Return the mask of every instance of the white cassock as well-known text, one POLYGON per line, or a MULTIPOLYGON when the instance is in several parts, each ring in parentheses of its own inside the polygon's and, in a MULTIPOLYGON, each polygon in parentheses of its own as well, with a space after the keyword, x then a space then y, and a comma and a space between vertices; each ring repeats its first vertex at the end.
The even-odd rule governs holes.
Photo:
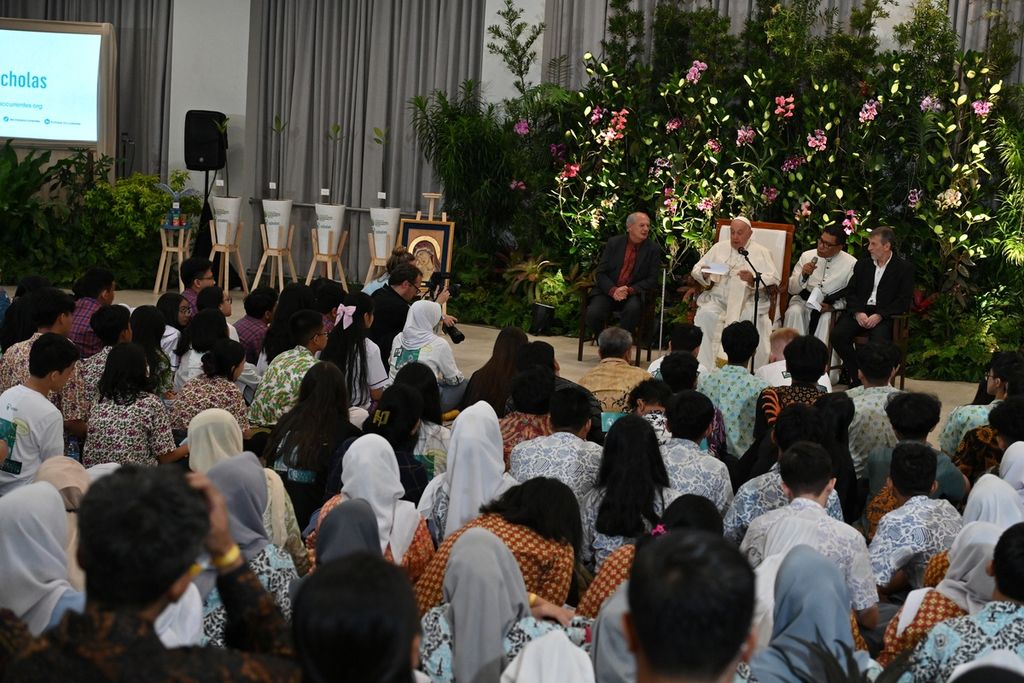
MULTIPOLYGON (((711 369, 717 367, 716 358, 725 356, 721 349, 721 331, 729 324, 743 320, 753 321, 754 287, 741 279, 738 273, 752 271, 744 257, 731 247, 730 241, 717 242, 693 267, 691 274, 702 285, 714 285, 697 298, 698 309, 693 322, 704 334, 697 360, 705 367, 711 369), (713 263, 727 264, 729 272, 723 275, 711 275, 700 272, 706 265, 713 263)), ((773 323, 769 318, 770 300, 763 287, 759 296, 757 329, 760 335, 759 345, 755 355, 755 368, 767 362, 770 348, 769 337, 773 323)), ((746 246, 750 260, 761 275, 766 288, 780 283, 780 278, 770 250, 750 239, 746 246)))
MULTIPOLYGON (((852 276, 857 259, 847 252, 841 251, 831 258, 821 258, 814 248, 803 253, 792 269, 788 285, 788 290, 791 296, 785 315, 785 326, 796 329, 802 334, 808 334, 808 326, 811 309, 807 308, 805 299, 798 295, 804 290, 812 291, 820 286, 824 295, 831 295, 847 286, 852 276), (816 258, 818 258, 815 269, 807 279, 803 279, 802 268, 816 258)), ((821 313, 817 327, 813 334, 827 344, 831 313, 821 313)), ((835 309, 845 309, 845 298, 832 303, 835 309)))

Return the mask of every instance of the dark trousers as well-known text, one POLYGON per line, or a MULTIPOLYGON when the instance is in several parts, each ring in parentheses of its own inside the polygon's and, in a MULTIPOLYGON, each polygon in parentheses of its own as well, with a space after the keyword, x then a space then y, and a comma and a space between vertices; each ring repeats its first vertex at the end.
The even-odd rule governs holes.
MULTIPOLYGON (((850 380, 852 386, 860 384, 858 377, 858 368, 854 341, 856 337, 867 335, 869 342, 892 342, 893 324, 891 318, 885 318, 873 328, 869 329, 863 328, 857 321, 854 313, 844 312, 837 322, 832 333, 832 341, 833 347, 842 360, 844 368, 850 380)), ((864 311, 868 316, 872 315, 874 311, 869 309, 864 311)))
POLYGON ((587 328, 596 336, 603 330, 612 312, 620 310, 619 327, 633 333, 638 325, 642 312, 642 301, 640 296, 636 294, 628 296, 624 301, 616 301, 607 294, 599 293, 592 295, 588 303, 585 320, 587 328))

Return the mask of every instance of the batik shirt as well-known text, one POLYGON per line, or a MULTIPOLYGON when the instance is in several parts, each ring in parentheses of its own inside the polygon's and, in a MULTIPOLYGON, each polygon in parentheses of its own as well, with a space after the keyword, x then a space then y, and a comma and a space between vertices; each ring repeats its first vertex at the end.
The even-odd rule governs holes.
POLYGON ((666 416, 663 410, 655 410, 645 414, 642 416, 653 428, 659 444, 659 446, 663 446, 673 437, 667 428, 667 421, 666 416))
POLYGON ((254 399, 249 409, 249 419, 252 424, 270 426, 276 424, 280 418, 298 402, 299 387, 307 371, 318 362, 311 352, 305 346, 297 346, 292 349, 279 354, 269 366, 256 391, 254 399))
MULTIPOLYGON (((622 546, 633 541, 634 537, 620 536, 609 536, 596 530, 596 523, 600 506, 605 494, 605 490, 595 488, 580 501, 583 535, 580 554, 580 561, 586 567, 594 571, 598 570, 609 555, 622 546)), ((654 513, 659 516, 681 494, 667 487, 654 495, 654 513)), ((650 531, 651 526, 645 518, 643 524, 645 533, 650 531)))
POLYGON ((976 660, 980 657, 997 650, 1008 650, 1024 658, 1024 606, 1008 601, 992 601, 974 615, 954 618, 935 625, 925 640, 916 648, 908 662, 908 668, 899 680, 900 683, 928 683, 947 680, 956 666, 976 660))
MULTIPOLYGON (((739 546, 750 525, 755 519, 768 512, 786 506, 790 502, 783 489, 778 463, 774 463, 767 473, 754 478, 742 485, 736 493, 734 500, 724 519, 724 536, 739 546)), ((844 519, 838 495, 832 490, 827 501, 826 510, 830 517, 840 521, 844 519)))
POLYGON ((87 359, 80 361, 78 365, 78 370, 82 380, 82 384, 88 393, 90 404, 98 400, 98 385, 105 369, 107 359, 112 348, 111 346, 105 346, 87 359))
POLYGON ((890 395, 899 391, 892 386, 872 387, 861 386, 845 392, 854 402, 855 413, 849 428, 849 450, 858 478, 865 477, 866 462, 870 453, 879 448, 893 448, 898 442, 885 412, 885 407, 890 395))
POLYGON ((939 436, 939 447, 944 453, 951 455, 955 453, 961 441, 969 430, 988 424, 990 410, 1002 401, 995 400, 987 405, 965 405, 956 407, 950 414, 939 436))
MULTIPOLYGON (((58 393, 50 393, 48 399, 61 411, 64 421, 87 420, 90 408, 89 394, 81 376, 80 363, 76 363, 63 389, 58 393)), ((29 357, 32 345, 44 333, 36 332, 27 340, 14 344, 5 350, 0 360, 0 394, 18 384, 24 383, 29 377, 29 357)))
POLYGON ((579 385, 590 391, 601 402, 603 412, 628 412, 628 395, 638 384, 652 376, 644 370, 633 366, 621 358, 602 359, 598 366, 587 372, 579 381, 579 385))
POLYGON ((602 447, 598 445, 581 439, 574 434, 566 432, 557 432, 548 436, 543 436, 519 443, 511 451, 509 472, 517 481, 522 482, 539 477, 550 477, 558 480, 567 485, 579 500, 596 485, 602 454, 602 447))
POLYGON ((804 498, 796 498, 787 506, 766 513, 752 521, 740 547, 754 568, 760 565, 764 558, 764 552, 768 534, 772 527, 784 519, 795 518, 812 521, 817 527, 814 542, 808 544, 836 565, 841 572, 849 590, 852 607, 857 611, 869 608, 878 602, 877 589, 866 543, 862 535, 849 525, 831 518, 817 502, 804 498))
POLYGON ((700 375, 698 381, 698 390, 709 398, 716 407, 721 411, 724 418, 729 452, 739 457, 743 455, 753 442, 757 403, 760 392, 769 386, 765 381, 752 375, 744 366, 727 365, 709 373, 700 375))
POLYGON ((248 431, 250 427, 245 404, 241 391, 234 382, 224 377, 212 377, 202 374, 186 381, 173 405, 171 416, 172 429, 187 430, 192 419, 202 411, 215 408, 226 410, 236 419, 242 432, 248 431))
POLYGON ((158 457, 174 450, 175 445, 167 412, 159 398, 152 394, 142 392, 131 403, 123 404, 107 399, 100 400, 93 404, 87 424, 87 437, 84 444, 82 459, 86 467, 101 463, 113 462, 146 466, 159 465, 158 457))
POLYGON ((925 568, 932 556, 949 549, 963 525, 961 516, 948 501, 919 495, 911 498, 900 507, 886 514, 880 521, 869 548, 872 566, 878 585, 887 585, 899 569, 905 569, 911 588, 919 588, 923 586, 925 568))
POLYGON ((733 491, 727 466, 721 461, 703 450, 695 443, 687 439, 672 438, 661 449, 671 488, 681 494, 693 494, 701 496, 714 503, 720 514, 724 515, 733 498, 733 491))

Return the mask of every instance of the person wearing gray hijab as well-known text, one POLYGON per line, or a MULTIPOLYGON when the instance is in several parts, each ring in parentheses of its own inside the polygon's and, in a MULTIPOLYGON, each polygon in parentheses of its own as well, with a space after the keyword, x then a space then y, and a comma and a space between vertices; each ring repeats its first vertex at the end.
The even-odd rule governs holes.
POLYGON ((592 632, 591 658, 593 663, 596 683, 633 683, 636 679, 636 666, 633 653, 630 649, 623 626, 623 616, 629 611, 627 596, 629 581, 627 580, 604 602, 594 624, 592 632))
MULTIPOLYGON (((358 553, 366 553, 382 558, 376 518, 372 508, 365 500, 352 499, 330 511, 319 528, 316 543, 316 562, 317 566, 358 553)), ((308 579, 308 575, 292 582, 289 590, 293 601, 302 584, 308 579)))

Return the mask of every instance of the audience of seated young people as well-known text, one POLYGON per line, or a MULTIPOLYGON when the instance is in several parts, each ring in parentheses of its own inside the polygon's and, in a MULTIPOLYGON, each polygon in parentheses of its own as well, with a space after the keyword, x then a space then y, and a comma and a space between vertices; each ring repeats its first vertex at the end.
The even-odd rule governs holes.
POLYGON ((870 343, 857 349, 859 386, 848 390, 847 395, 853 400, 855 411, 849 430, 849 447, 858 478, 865 478, 868 457, 872 451, 881 448, 893 448, 898 442, 885 413, 885 407, 891 394, 900 391, 890 385, 899 364, 899 350, 889 343, 870 343))
POLYGON ((672 390, 666 382, 651 378, 643 381, 636 385, 629 393, 627 400, 628 411, 643 418, 649 422, 654 429, 660 445, 664 445, 671 437, 666 425, 666 407, 672 395, 672 390))
POLYGON ((516 408, 499 420, 503 445, 503 459, 507 470, 512 450, 521 443, 543 436, 551 434, 552 428, 549 416, 550 402, 555 386, 553 373, 544 367, 534 366, 518 373, 513 380, 511 395, 516 408))
POLYGON ((301 283, 292 282, 286 285, 280 294, 269 325, 266 331, 257 363, 257 371, 263 373, 269 363, 279 354, 290 350, 302 342, 294 339, 290 324, 292 316, 299 311, 313 310, 315 306, 315 295, 311 288, 301 283))
POLYGON ((246 361, 254 365, 258 362, 268 328, 273 316, 278 299, 277 289, 267 286, 262 286, 253 289, 245 298, 243 303, 245 314, 234 325, 240 342, 245 350, 246 356, 246 361))
POLYGON ((324 348, 326 341, 322 317, 315 310, 302 310, 295 313, 288 322, 295 345, 292 349, 277 354, 272 360, 261 380, 249 409, 249 419, 252 424, 270 427, 276 425, 279 419, 297 403, 300 385, 308 370, 317 363, 316 354, 324 348))
POLYGON ((105 346, 111 345, 102 340, 91 325, 92 316, 101 309, 112 305, 115 297, 116 285, 113 273, 106 269, 95 267, 86 271, 75 283, 72 289, 75 300, 75 309, 67 337, 77 346, 83 361, 97 353, 105 346))
POLYGON ((700 375, 697 389, 708 397, 723 414, 727 439, 728 452, 738 457, 747 452, 753 442, 758 399, 760 392, 768 386, 765 381, 751 374, 748 367, 759 343, 759 334, 753 324, 748 321, 741 321, 726 326, 721 335, 722 348, 728 359, 728 364, 700 375))
POLYGON ((466 389, 459 407, 464 408, 482 400, 488 402, 494 409, 499 418, 505 417, 506 405, 510 397, 512 382, 518 371, 516 360, 519 349, 529 343, 526 333, 516 327, 505 327, 497 334, 490 358, 470 376, 466 389))
POLYGON ((450 343, 435 332, 443 318, 441 306, 437 302, 420 300, 411 304, 403 329, 394 336, 389 352, 389 376, 393 380, 399 370, 408 362, 420 362, 434 370, 441 394, 442 411, 446 412, 460 405, 466 386, 466 380, 456 364, 450 343))
MULTIPOLYGON (((769 357, 770 362, 762 366, 755 371, 755 375, 768 383, 770 387, 790 386, 793 380, 792 373, 788 368, 784 349, 793 341, 801 336, 799 331, 793 328, 783 327, 773 331, 769 338, 771 350, 769 357)), ((820 385, 826 392, 832 392, 832 383, 826 370, 817 380, 816 384, 820 385)), ((826 364, 830 361, 826 356, 826 364)))
POLYGON ((147 305, 136 307, 130 314, 131 340, 142 348, 146 356, 150 374, 153 379, 153 392, 160 397, 166 399, 170 397, 173 390, 174 368, 162 345, 163 334, 167 326, 163 315, 157 307, 147 305))
POLYGON ((789 405, 800 403, 811 405, 828 391, 820 383, 821 370, 828 368, 828 350, 824 343, 813 335, 798 336, 787 343, 783 351, 785 364, 789 382, 781 385, 772 385, 762 390, 757 398, 754 431, 755 440, 763 437, 773 425, 782 409, 789 405))
POLYGON ((416 443, 413 447, 413 455, 425 468, 427 475, 431 478, 445 471, 451 438, 451 429, 444 425, 441 411, 440 392, 434 373, 424 364, 413 362, 406 365, 396 374, 394 383, 407 385, 417 391, 420 395, 423 407, 416 443))
MULTIPOLYGON (((399 469, 404 490, 403 499, 418 506, 430 481, 425 466, 416 459, 413 450, 418 440, 418 430, 421 426, 422 400, 419 393, 408 385, 393 385, 385 390, 372 414, 364 424, 363 431, 367 434, 375 434, 384 438, 391 446, 399 469)), ((340 480, 340 467, 335 467, 331 474, 331 481, 340 480)))
MULTIPOLYGON (((697 357, 685 352, 674 352, 663 358, 660 368, 661 379, 667 383, 673 393, 696 389, 699 375, 699 363, 695 362, 697 357)), ((716 457, 726 462, 734 458, 728 453, 727 438, 724 425, 724 417, 718 408, 714 406, 714 416, 710 433, 706 439, 706 449, 716 457)))
POLYGON ((379 401, 384 390, 391 382, 381 358, 381 352, 374 342, 367 337, 367 332, 373 322, 374 317, 373 298, 360 292, 348 295, 337 309, 338 320, 328 335, 326 345, 320 355, 321 360, 334 363, 345 375, 350 405, 368 410, 375 401, 379 401))
MULTIPOLYGON (((674 353, 682 353, 696 357, 699 352, 703 336, 701 329, 692 324, 682 323, 673 326, 670 333, 667 353, 651 362, 647 370, 655 379, 664 379, 661 373, 661 365, 668 356, 674 353)), ((699 373, 707 372, 706 368, 698 364, 699 373)))
POLYGON ((599 364, 585 373, 579 380, 579 384, 591 392, 601 402, 603 412, 616 412, 623 413, 628 411, 628 397, 630 392, 639 383, 652 377, 647 371, 631 365, 630 360, 633 348, 633 338, 631 332, 615 326, 605 328, 598 336, 598 352, 600 360, 599 364))
POLYGON ((345 287, 342 283, 327 278, 319 277, 310 284, 314 294, 314 309, 321 313, 323 320, 325 333, 329 334, 333 331, 336 321, 340 319, 339 310, 345 301, 347 294, 345 287))
POLYGON ((989 403, 958 406, 950 414, 939 436, 939 448, 948 455, 954 454, 962 439, 970 430, 988 424, 990 411, 1009 396, 1024 394, 1024 356, 1017 352, 1002 352, 996 351, 985 375, 985 393, 993 399, 989 403))
POLYGON ((698 392, 690 390, 676 393, 668 402, 667 425, 671 438, 660 447, 671 489, 681 494, 694 494, 702 496, 714 504, 720 515, 724 515, 733 500, 733 490, 728 468, 723 462, 701 448, 700 444, 710 433, 714 416, 714 408, 709 398, 698 392))
POLYGON ((193 316, 191 304, 180 294, 176 292, 167 292, 158 298, 156 305, 163 317, 165 324, 161 340, 161 347, 170 362, 172 373, 177 371, 180 363, 180 357, 177 353, 178 344, 181 333, 189 324, 193 316))
POLYGON ((220 338, 202 357, 202 373, 185 382, 174 401, 171 416, 171 427, 175 430, 187 430, 192 419, 202 411, 213 408, 223 409, 234 416, 245 438, 249 438, 251 431, 243 395, 235 383, 245 369, 245 351, 239 342, 229 339, 220 338))

